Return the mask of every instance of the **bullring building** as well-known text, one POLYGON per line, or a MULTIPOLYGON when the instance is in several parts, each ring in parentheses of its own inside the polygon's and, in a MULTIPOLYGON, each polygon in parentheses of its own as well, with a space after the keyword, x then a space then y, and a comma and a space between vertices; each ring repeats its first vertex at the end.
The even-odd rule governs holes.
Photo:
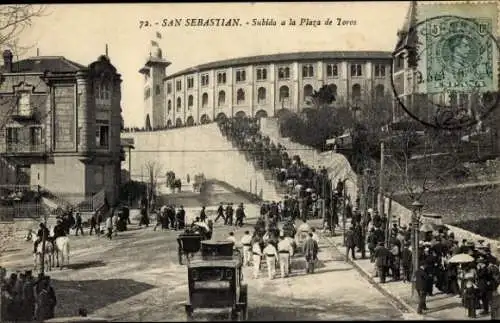
POLYGON ((354 110, 361 109, 363 104, 361 99, 372 96, 379 97, 390 95, 390 76, 391 52, 373 51, 327 51, 286 53, 246 57, 217 61, 196 66, 168 75, 165 69, 171 64, 162 55, 161 48, 153 47, 144 67, 139 72, 144 75, 144 125, 146 129, 186 126, 206 123, 226 117, 237 116, 268 117, 278 116, 284 109, 296 112, 300 112, 314 107, 310 98, 314 91, 325 85, 330 86, 336 95, 336 104, 344 104, 354 110))

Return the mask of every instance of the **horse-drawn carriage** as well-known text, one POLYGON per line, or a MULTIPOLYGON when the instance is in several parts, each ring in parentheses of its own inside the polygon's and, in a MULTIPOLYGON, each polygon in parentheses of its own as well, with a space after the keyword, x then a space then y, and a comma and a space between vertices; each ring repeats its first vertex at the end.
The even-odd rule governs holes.
POLYGON ((188 265, 188 282, 189 292, 188 301, 185 305, 186 314, 188 320, 193 320, 193 316, 197 314, 221 314, 228 315, 231 320, 247 320, 247 315, 248 301, 247 294, 247 284, 243 283, 242 258, 241 253, 234 249, 234 244, 231 242, 219 242, 205 241, 201 243, 201 254, 193 259, 188 265))

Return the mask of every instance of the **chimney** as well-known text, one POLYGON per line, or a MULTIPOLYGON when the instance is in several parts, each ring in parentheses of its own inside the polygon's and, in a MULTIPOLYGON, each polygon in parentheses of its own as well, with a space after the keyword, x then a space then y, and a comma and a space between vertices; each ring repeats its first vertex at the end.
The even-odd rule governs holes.
POLYGON ((4 68, 6 72, 12 72, 13 55, 11 51, 7 49, 3 53, 4 64, 4 68))

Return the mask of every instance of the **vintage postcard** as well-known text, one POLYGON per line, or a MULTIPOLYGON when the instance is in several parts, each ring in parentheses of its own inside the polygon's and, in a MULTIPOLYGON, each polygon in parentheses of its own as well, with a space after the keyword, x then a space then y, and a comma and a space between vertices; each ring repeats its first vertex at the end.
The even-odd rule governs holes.
POLYGON ((500 182, 499 1, 493 1, 261 2, 65 4, 0 4, 0 274, 0 322, 75 322, 237 320, 464 320, 500 318, 500 242, 500 182))

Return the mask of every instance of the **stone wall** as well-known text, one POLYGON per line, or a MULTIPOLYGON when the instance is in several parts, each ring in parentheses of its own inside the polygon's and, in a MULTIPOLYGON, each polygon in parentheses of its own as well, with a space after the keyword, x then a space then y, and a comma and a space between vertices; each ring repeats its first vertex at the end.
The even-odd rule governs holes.
POLYGON ((253 164, 245 159, 244 155, 225 138, 221 134, 217 124, 212 123, 206 125, 151 132, 123 133, 122 138, 133 138, 135 147, 130 154, 126 154, 126 160, 122 163, 122 167, 128 170, 129 158, 131 159, 131 176, 133 180, 147 180, 148 164, 154 163, 155 168, 159 171, 158 181, 160 185, 166 185, 166 172, 171 170, 175 172, 177 178, 185 182, 187 173, 193 180, 196 173, 204 173, 207 179, 216 179, 227 183, 241 190, 259 195, 268 200, 280 200, 281 198, 273 183, 265 179, 262 172, 254 168, 253 164))

